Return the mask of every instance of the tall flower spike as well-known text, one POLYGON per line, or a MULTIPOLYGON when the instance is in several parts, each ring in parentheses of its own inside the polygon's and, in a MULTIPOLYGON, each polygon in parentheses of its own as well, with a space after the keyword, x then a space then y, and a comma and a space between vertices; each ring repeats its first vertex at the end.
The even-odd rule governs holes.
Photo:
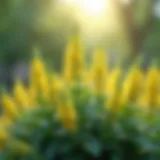
POLYGON ((111 73, 110 72, 108 76, 109 78, 107 80, 107 93, 108 95, 112 95, 112 94, 116 93, 116 92, 118 85, 122 72, 121 68, 120 67, 119 65, 118 67, 114 68, 112 72, 111 73))
POLYGON ((42 72, 45 72, 45 67, 43 62, 41 58, 37 56, 35 56, 32 61, 31 63, 30 72, 31 75, 30 76, 31 80, 30 78, 31 82, 32 82, 36 81, 39 77, 40 75, 41 77, 42 72))
POLYGON ((145 98, 145 102, 144 100, 146 106, 149 107, 153 107, 158 106, 159 92, 159 88, 160 90, 159 85, 160 85, 159 82, 159 75, 158 70, 156 66, 152 66, 149 70, 146 78, 145 93, 144 94, 145 98))
POLYGON ((108 108, 112 111, 116 113, 117 112, 118 112, 121 106, 120 95, 120 93, 118 89, 116 88, 114 92, 108 96, 107 104, 107 108, 108 108))
POLYGON ((136 100, 137 100, 138 97, 142 90, 143 79, 144 77, 142 72, 139 68, 135 66, 136 67, 132 67, 130 72, 128 76, 126 78, 123 83, 122 90, 122 102, 123 104, 127 104, 136 100))
POLYGON ((51 78, 50 85, 49 90, 50 88, 50 94, 49 92, 50 96, 50 101, 55 103, 58 98, 58 96, 61 91, 64 87, 64 83, 61 78, 56 76, 57 75, 52 75, 51 78))
POLYGON ((33 85, 29 85, 29 87, 27 89, 27 93, 29 96, 29 103, 30 107, 35 107, 37 104, 37 92, 35 91, 37 91, 34 85, 32 84, 33 85))
POLYGON ((77 127, 76 124, 77 120, 77 116, 76 111, 73 104, 72 99, 71 101, 70 97, 66 96, 65 93, 62 95, 61 96, 63 97, 60 97, 57 109, 57 113, 60 120, 64 127, 64 128, 69 129, 73 131, 75 131, 77 127))
POLYGON ((7 138, 8 140, 8 135, 6 131, 4 129, 0 128, 0 151, 2 151, 6 144, 7 138))
POLYGON ((22 108, 28 108, 29 106, 29 95, 27 94, 27 90, 26 89, 20 80, 17 80, 14 86, 13 92, 15 103, 16 101, 17 106, 21 107, 22 108))
POLYGON ((78 35, 74 35, 70 40, 66 50, 64 61, 64 77, 65 81, 70 83, 81 79, 83 74, 84 68, 84 61, 83 48, 81 40, 79 36, 78 35))
POLYGON ((11 118, 15 118, 18 114, 18 110, 17 109, 14 101, 12 100, 14 99, 9 96, 5 94, 2 96, 2 104, 4 111, 5 114, 11 118))
POLYGON ((46 74, 45 67, 43 62, 39 57, 35 57, 32 62, 31 64, 30 79, 30 87, 36 88, 35 89, 37 93, 35 94, 37 94, 44 97, 44 96, 47 97, 48 91, 48 78, 46 74))
POLYGON ((106 88, 107 72, 107 67, 106 54, 103 49, 97 49, 95 52, 93 59, 93 62, 91 70, 91 83, 93 86, 94 91, 99 94, 104 94, 106 92, 106 88))
POLYGON ((6 127, 11 125, 12 124, 12 120, 11 119, 8 115, 4 114, 0 116, 0 124, 2 127, 6 127))

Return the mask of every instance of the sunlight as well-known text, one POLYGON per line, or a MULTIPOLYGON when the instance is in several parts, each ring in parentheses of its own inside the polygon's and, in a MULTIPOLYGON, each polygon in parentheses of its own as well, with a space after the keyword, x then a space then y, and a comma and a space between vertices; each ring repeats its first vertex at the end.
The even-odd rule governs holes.
POLYGON ((104 13, 106 9, 107 5, 106 0, 79 0, 79 6, 81 10, 84 14, 95 15, 99 15, 104 13))
POLYGON ((63 0, 64 3, 68 5, 73 5, 78 9, 81 14, 92 16, 100 15, 104 13, 108 5, 108 3, 107 5, 108 0, 63 0))
POLYGON ((92 35, 94 35, 94 37, 98 42, 98 39, 101 39, 105 33, 107 29, 108 24, 108 20, 109 18, 112 22, 112 14, 110 14, 110 13, 112 9, 112 3, 109 3, 113 0, 60 0, 62 3, 62 7, 64 4, 64 8, 69 8, 70 16, 77 20, 76 21, 81 29, 81 31, 86 37, 91 39, 93 38, 92 35), (107 19, 105 18, 108 17, 107 19))
POLYGON ((68 4, 72 4, 75 0, 63 0, 64 3, 68 4))
POLYGON ((132 1, 130 0, 120 0, 120 2, 126 5, 127 5, 132 1))

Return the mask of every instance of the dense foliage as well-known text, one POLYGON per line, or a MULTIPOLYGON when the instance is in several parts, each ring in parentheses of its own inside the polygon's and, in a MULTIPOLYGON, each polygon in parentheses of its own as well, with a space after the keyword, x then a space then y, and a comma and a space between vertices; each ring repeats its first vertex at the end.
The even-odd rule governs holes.
POLYGON ((1 98, 3 108, 1 117, 0 139, 1 153, 0 158, 5 160, 51 160, 55 159, 62 160, 77 160, 100 159, 123 160, 131 159, 150 160, 150 159, 157 160, 160 158, 160 129, 159 125, 160 121, 159 115, 160 97, 160 83, 159 68, 153 65, 144 72, 139 65, 133 65, 127 73, 119 65, 111 70, 108 69, 106 54, 102 49, 97 49, 93 57, 93 61, 90 67, 87 67, 85 63, 85 55, 83 51, 83 46, 78 36, 73 36, 68 44, 64 60, 63 72, 59 74, 53 73, 46 69, 44 62, 40 58, 36 56, 31 63, 31 71, 29 84, 26 88, 19 79, 16 82, 11 95, 4 93, 1 98))

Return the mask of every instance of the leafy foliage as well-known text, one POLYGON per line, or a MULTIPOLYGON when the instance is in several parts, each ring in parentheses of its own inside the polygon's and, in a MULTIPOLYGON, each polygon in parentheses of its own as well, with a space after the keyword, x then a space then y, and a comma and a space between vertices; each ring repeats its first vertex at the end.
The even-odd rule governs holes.
POLYGON ((89 92, 88 94, 86 90, 82 90, 75 96, 75 106, 77 111, 78 119, 77 126, 78 126, 76 131, 72 131, 64 128, 63 126, 57 118, 55 110, 56 106, 43 106, 28 112, 23 112, 10 130, 11 136, 2 155, 6 158, 3 159, 22 160, 24 159, 29 160, 51 160, 55 159, 64 160, 70 160, 105 159, 117 159, 122 160, 133 159, 143 159, 148 160, 151 158, 158 160, 160 157, 159 150, 160 152, 160 129, 159 125, 160 119, 158 115, 159 111, 154 112, 151 114, 144 114, 143 111, 132 106, 126 106, 118 113, 114 113, 110 110, 104 109, 103 102, 103 98, 95 96, 91 97, 89 92), (94 98, 94 103, 89 103, 91 98, 94 98))
POLYGON ((103 49, 96 50, 91 68, 87 69, 85 65, 85 60, 81 41, 79 35, 74 35, 67 47, 62 74, 49 73, 45 65, 40 57, 35 57, 31 64, 30 80, 29 84, 26 88, 21 81, 17 79, 11 95, 4 93, 2 99, 3 110, 0 119, 1 124, 0 137, 1 146, 2 150, 0 158, 8 160, 51 160, 55 159, 62 160, 96 160, 100 159, 121 160, 135 159, 144 160, 148 160, 153 159, 158 160, 160 157, 160 133, 159 102, 160 95, 159 84, 159 68, 153 64, 145 74, 136 64, 124 75, 123 69, 119 66, 111 71, 107 69, 108 64, 103 49))

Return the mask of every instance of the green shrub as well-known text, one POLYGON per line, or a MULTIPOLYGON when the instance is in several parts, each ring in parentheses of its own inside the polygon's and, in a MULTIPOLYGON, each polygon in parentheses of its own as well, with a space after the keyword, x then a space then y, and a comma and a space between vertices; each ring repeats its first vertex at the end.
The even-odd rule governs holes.
POLYGON ((73 131, 69 129, 65 129, 58 119, 55 108, 57 106, 43 106, 22 114, 15 123, 12 128, 8 129, 11 136, 7 143, 6 147, 2 153, 3 159, 10 160, 54 160, 52 159, 61 160, 89 160, 87 159, 96 160, 106 159, 115 160, 126 160, 130 159, 134 160, 136 159, 143 160, 158 160, 160 157, 160 128, 159 124, 160 120, 159 116, 159 112, 154 112, 150 114, 146 114, 141 110, 131 106, 124 107, 118 114, 114 113, 109 110, 104 109, 104 97, 99 97, 95 95, 92 95, 85 90, 80 90, 76 87, 71 91, 76 109, 78 121, 77 122, 77 130, 73 131), (93 102, 89 100, 93 97, 93 102))

